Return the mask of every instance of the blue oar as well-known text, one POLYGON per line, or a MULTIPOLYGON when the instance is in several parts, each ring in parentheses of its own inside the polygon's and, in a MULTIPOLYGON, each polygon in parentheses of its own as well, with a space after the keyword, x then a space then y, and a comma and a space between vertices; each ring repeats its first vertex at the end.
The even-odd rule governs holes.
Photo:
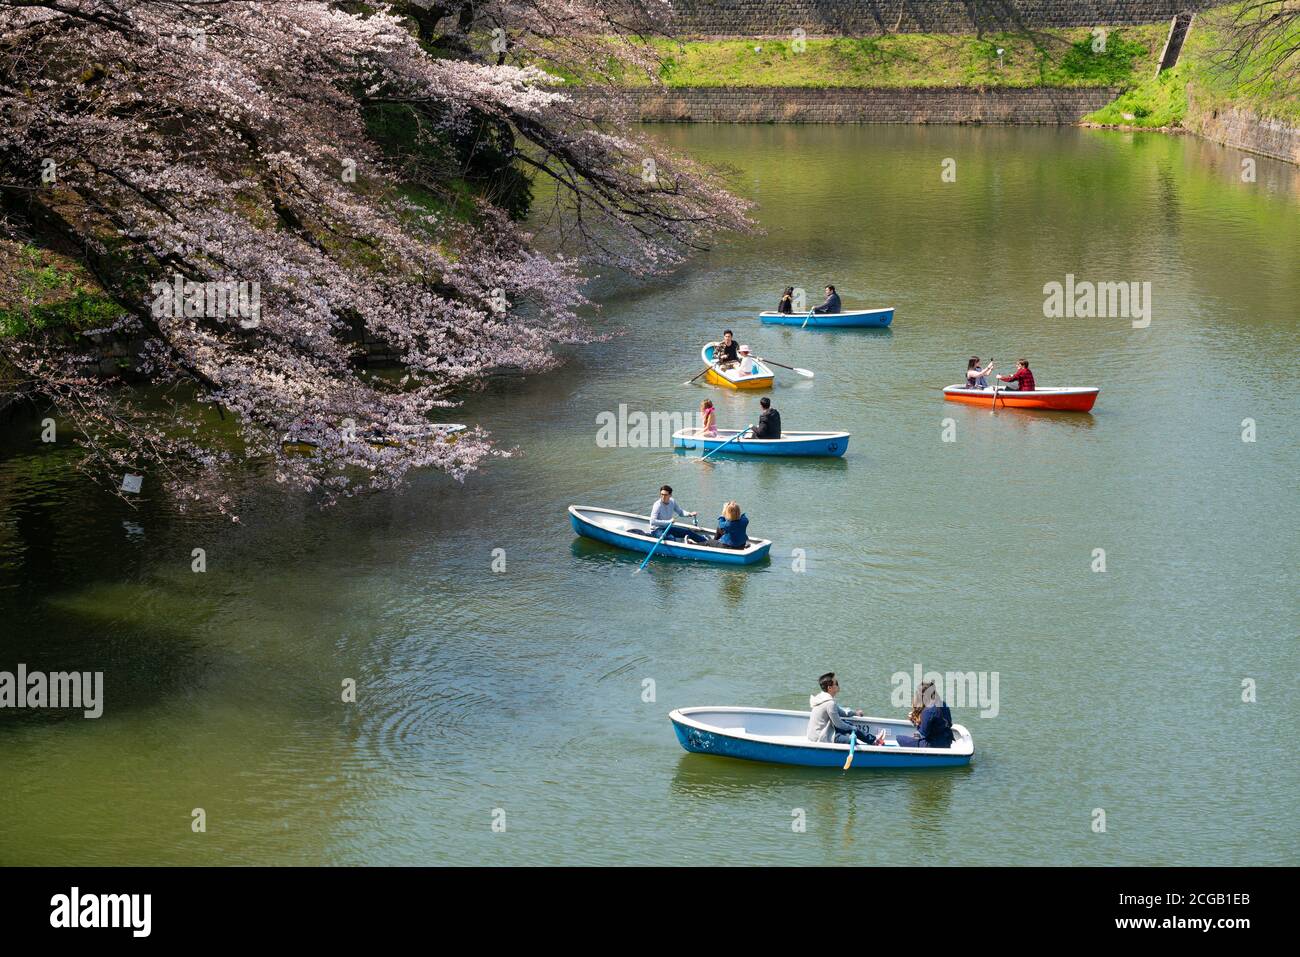
POLYGON ((807 323, 811 318, 813 314, 813 310, 809 310, 808 314, 805 319, 801 326, 801 330, 806 327, 807 323))
POLYGON ((666 526, 654 545, 634 574, 639 572, 644 569, 647 564, 672 527, 672 523, 670 519, 670 523, 666 526))
POLYGON ((703 456, 700 461, 704 461, 713 454, 740 438, 753 428, 753 423, 738 433, 737 434, 703 456))

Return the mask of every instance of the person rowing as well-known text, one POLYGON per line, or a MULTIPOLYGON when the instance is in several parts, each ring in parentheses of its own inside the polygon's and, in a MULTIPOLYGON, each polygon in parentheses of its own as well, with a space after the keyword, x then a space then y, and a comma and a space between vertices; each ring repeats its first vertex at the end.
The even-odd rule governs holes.
POLYGON ((752 433, 754 439, 781 439, 781 420, 779 411, 773 408, 769 397, 762 397, 759 402, 761 409, 759 420, 752 433))
POLYGON ((851 712, 836 703, 835 698, 840 690, 840 685, 834 672, 827 672, 817 679, 821 692, 810 697, 809 701, 811 710, 807 730, 807 738, 814 742, 830 742, 846 744, 859 740, 868 745, 877 745, 877 738, 866 729, 851 723, 846 718, 863 715, 862 711, 851 712))
POLYGON ((724 331, 722 341, 715 346, 713 359, 719 368, 728 368, 735 365, 739 362, 739 348, 733 336, 732 330, 728 329, 724 331))
POLYGON ((828 284, 825 288, 826 293, 826 297, 823 303, 812 310, 814 314, 837 314, 842 311, 842 307, 840 298, 833 285, 828 284))
POLYGON ((679 539, 689 536, 694 540, 704 540, 702 535, 698 538, 687 530, 671 526, 675 516, 697 518, 698 512, 687 512, 674 500, 672 487, 666 484, 661 487, 658 499, 653 504, 650 513, 650 534, 657 538, 669 528, 664 538, 679 539))
POLYGON ((997 380, 1009 383, 1016 383, 1020 392, 1034 391, 1036 387, 1033 374, 1030 370, 1027 359, 1022 358, 1017 360, 1018 366, 1016 372, 1009 376, 997 376, 997 380))

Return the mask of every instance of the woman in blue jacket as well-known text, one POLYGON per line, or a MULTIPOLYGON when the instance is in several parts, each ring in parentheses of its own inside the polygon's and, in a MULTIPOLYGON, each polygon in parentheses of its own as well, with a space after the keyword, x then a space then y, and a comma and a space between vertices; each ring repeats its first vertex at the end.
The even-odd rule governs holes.
POLYGON ((748 517, 742 513, 737 501, 730 501, 723 506, 723 515, 718 518, 715 540, 724 547, 742 549, 746 547, 748 542, 747 533, 748 517))
POLYGON ((953 741, 951 712, 939 694, 933 682, 923 682, 918 690, 913 708, 920 706, 916 735, 901 735, 896 739, 900 747, 925 747, 946 748, 951 747, 953 741))

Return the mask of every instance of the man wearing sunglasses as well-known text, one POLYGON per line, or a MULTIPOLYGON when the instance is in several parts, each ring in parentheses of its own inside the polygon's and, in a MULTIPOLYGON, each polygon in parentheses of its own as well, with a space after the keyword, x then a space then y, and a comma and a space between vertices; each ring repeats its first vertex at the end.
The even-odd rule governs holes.
POLYGON ((820 693, 810 697, 811 712, 806 737, 815 742, 850 743, 855 738, 869 745, 877 744, 876 737, 863 727, 851 723, 845 719, 853 716, 862 717, 862 711, 851 712, 835 703, 835 698, 841 688, 834 672, 828 672, 819 678, 820 693))

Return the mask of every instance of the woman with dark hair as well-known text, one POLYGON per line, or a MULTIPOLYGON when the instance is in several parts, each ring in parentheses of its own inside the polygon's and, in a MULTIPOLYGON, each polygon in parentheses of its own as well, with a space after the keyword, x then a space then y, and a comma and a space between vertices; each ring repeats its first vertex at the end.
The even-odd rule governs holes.
POLYGON ((951 713, 932 680, 921 683, 914 696, 912 712, 908 717, 917 727, 917 735, 898 735, 897 742, 900 747, 926 748, 950 748, 953 742, 951 713))
POLYGON ((793 310, 793 297, 794 287, 786 287, 783 295, 778 305, 778 313, 783 314, 791 314, 793 310))
POLYGON ((992 360, 982 371, 979 367, 980 360, 978 356, 972 356, 968 361, 968 366, 966 372, 966 388, 981 389, 987 388, 988 384, 986 376, 994 368, 992 360))

